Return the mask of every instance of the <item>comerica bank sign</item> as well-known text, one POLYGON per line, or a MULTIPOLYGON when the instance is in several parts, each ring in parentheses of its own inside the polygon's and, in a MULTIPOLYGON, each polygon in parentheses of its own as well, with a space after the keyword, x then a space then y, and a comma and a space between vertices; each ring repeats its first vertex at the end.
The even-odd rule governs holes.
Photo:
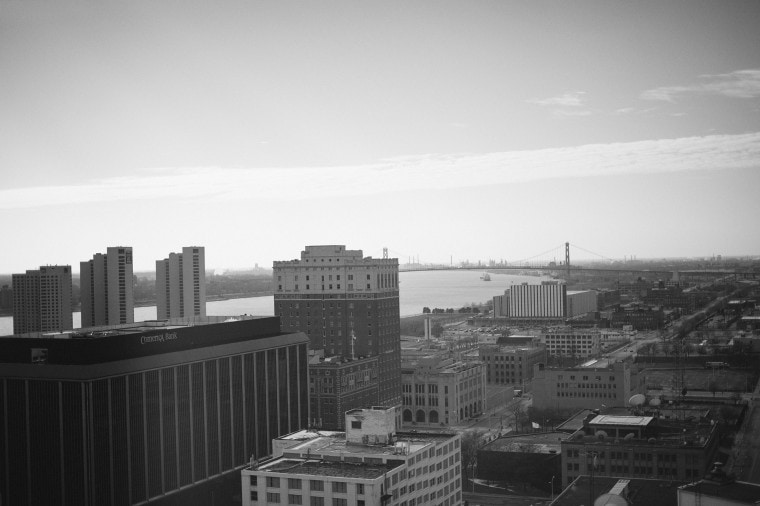
POLYGON ((155 335, 141 336, 140 342, 144 345, 145 344, 153 343, 170 341, 178 339, 178 336, 176 332, 169 332, 155 335))

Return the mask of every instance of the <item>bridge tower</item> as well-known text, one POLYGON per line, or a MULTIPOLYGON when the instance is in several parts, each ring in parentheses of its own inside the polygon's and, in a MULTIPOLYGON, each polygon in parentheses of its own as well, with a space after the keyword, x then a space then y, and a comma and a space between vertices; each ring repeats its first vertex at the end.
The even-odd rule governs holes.
POLYGON ((565 242, 565 258, 566 274, 569 279, 570 273, 570 246, 569 242, 565 242))
POLYGON ((388 259, 388 249, 389 248, 385 247, 383 249, 383 259, 388 259))

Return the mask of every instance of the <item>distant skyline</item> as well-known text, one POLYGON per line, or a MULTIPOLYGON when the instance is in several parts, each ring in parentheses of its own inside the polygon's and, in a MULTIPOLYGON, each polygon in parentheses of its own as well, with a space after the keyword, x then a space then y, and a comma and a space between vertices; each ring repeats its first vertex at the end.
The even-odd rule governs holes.
POLYGON ((190 245, 205 246, 208 269, 267 267, 275 260, 296 259, 306 244, 340 244, 380 257, 384 246, 403 263, 412 256, 430 262, 524 259, 568 241, 611 259, 760 255, 760 236, 755 232, 760 203, 760 4, 755 1, 502 1, 236 2, 132 2, 102 4, 76 1, 6 1, 0 7, 0 218, 5 242, 0 251, 0 273, 21 272, 49 264, 70 264, 76 272, 80 262, 115 245, 133 246, 136 271, 153 271, 156 260, 190 245))

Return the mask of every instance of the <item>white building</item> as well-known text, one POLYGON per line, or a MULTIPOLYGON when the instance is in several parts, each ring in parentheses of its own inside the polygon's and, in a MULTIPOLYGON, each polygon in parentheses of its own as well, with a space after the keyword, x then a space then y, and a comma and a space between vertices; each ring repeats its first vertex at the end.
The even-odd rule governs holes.
POLYGON ((14 334, 37 332, 68 330, 73 329, 71 296, 72 290, 71 267, 67 266, 42 266, 37 270, 27 270, 25 274, 12 274, 13 300, 13 329, 14 334))
POLYGON ((162 319, 191 317, 206 317, 205 248, 194 246, 192 247, 183 247, 182 253, 170 253, 168 258, 156 261, 156 286, 157 318, 162 319))
POLYGON ((494 318, 559 319, 573 317, 590 312, 597 311, 597 292, 592 290, 578 291, 567 291, 565 284, 558 281, 545 281, 538 285, 525 283, 510 286, 503 295, 493 296, 494 318))
POLYGON ((324 506, 415 506, 433 504, 453 506, 462 504, 461 463, 460 435, 453 433, 395 433, 395 408, 374 407, 346 412, 346 432, 301 431, 273 440, 274 456, 266 460, 254 461, 241 472, 242 506, 256 506, 274 504, 298 504, 324 506))
POLYGON ((81 327, 89 327, 110 325, 134 322, 133 268, 132 259, 132 247, 108 247, 106 254, 98 253, 94 255, 92 260, 80 262, 81 327))
POLYGON ((545 281, 538 285, 525 283, 510 286, 509 303, 509 318, 563 318, 567 316, 566 307, 566 301, 567 291, 564 283, 545 281))

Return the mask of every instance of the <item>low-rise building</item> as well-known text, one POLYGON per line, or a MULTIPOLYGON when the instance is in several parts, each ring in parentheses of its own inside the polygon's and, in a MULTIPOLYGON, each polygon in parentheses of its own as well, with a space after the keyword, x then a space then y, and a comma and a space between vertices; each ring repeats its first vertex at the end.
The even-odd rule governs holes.
POLYGON ((606 360, 593 360, 579 366, 564 368, 551 368, 541 364, 534 365, 533 386, 533 406, 538 409, 570 410, 599 408, 603 405, 607 407, 626 407, 632 395, 645 392, 646 387, 644 375, 639 373, 638 369, 627 361, 610 362, 606 360))
POLYGON ((480 358, 486 365, 486 376, 488 384, 496 384, 522 386, 533 378, 535 364, 546 362, 546 350, 543 346, 535 347, 507 346, 484 346, 479 350, 480 358))
POLYGON ((554 489, 558 491, 561 489, 561 441, 568 438, 569 434, 562 432, 537 432, 528 434, 510 435, 493 440, 477 450, 477 479, 514 484, 519 483, 527 483, 536 488, 550 491, 552 480, 554 489))
POLYGON ((272 458, 251 462, 241 473, 242 506, 274 504, 389 506, 414 506, 434 504, 462 505, 460 436, 455 433, 396 433, 395 428, 395 408, 373 407, 346 412, 346 433, 303 430, 278 438, 272 445, 276 450, 272 458))
POLYGON ((760 484, 737 481, 734 476, 728 475, 723 471, 720 463, 716 461, 712 470, 702 480, 678 487, 678 506, 704 506, 709 505, 724 506, 757 505, 760 501, 760 484))
POLYGON ((432 352, 422 356, 415 354, 407 355, 402 352, 402 422, 404 426, 439 427, 443 425, 455 425, 473 416, 481 414, 486 408, 486 365, 480 361, 457 361, 447 352, 432 352))
POLYGON ((610 326, 613 328, 622 328, 628 324, 637 330, 653 330, 662 328, 665 322, 665 314, 661 308, 654 308, 637 304, 629 304, 631 305, 622 306, 610 314, 610 326))
POLYGON ((548 355, 555 356, 563 356, 579 358, 595 356, 599 354, 600 350, 600 332, 595 329, 583 329, 566 327, 548 329, 542 332, 540 336, 541 342, 545 345, 548 355))
POLYGON ((569 485, 580 475, 590 475, 629 478, 653 478, 687 482, 701 478, 712 463, 718 447, 718 425, 707 422, 664 419, 651 416, 617 415, 602 415, 591 415, 584 423, 584 427, 562 442, 562 484, 569 485))

